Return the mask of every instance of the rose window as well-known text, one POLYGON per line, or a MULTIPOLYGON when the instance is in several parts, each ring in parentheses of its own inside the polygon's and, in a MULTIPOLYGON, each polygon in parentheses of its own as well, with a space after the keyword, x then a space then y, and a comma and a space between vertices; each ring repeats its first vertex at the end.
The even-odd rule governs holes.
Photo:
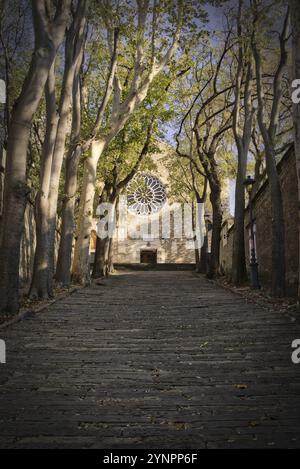
POLYGON ((165 203, 167 198, 166 191, 163 185, 159 179, 153 176, 145 174, 139 174, 132 180, 127 189, 127 198, 129 211, 137 215, 146 216, 159 212, 165 203))

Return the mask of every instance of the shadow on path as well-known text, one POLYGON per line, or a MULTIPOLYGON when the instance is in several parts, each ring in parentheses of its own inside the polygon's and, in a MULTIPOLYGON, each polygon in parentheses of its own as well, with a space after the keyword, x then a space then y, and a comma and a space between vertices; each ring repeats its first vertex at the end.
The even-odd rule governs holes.
POLYGON ((123 271, 98 284, 76 292, 33 317, 14 325, 1 333, 7 347, 7 365, 0 365, 0 448, 213 448, 300 447, 300 367, 291 363, 291 342, 300 336, 300 325, 280 313, 263 309, 189 271, 123 271))

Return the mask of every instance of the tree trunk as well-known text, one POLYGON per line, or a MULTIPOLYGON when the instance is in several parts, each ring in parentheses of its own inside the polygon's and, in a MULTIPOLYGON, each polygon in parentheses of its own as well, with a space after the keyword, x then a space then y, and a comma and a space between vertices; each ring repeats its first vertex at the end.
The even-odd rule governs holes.
POLYGON ((108 237, 104 239, 97 237, 96 246, 95 258, 93 268, 92 277, 96 279, 100 277, 104 277, 108 276, 109 272, 109 256, 110 240, 108 237))
POLYGON ((201 254, 200 256, 198 248, 195 248, 195 269, 197 273, 201 273, 201 254))
POLYGON ((245 42, 242 19, 243 15, 244 4, 243 0, 239 0, 237 24, 238 42, 238 58, 235 87, 235 99, 233 115, 233 132, 238 154, 238 164, 235 195, 235 210, 233 240, 232 265, 231 279, 234 285, 238 286, 242 284, 247 280, 247 276, 245 252, 245 232, 244 221, 245 199, 245 192, 244 181, 246 177, 247 161, 252 132, 254 111, 252 103, 252 77, 253 73, 252 66, 252 57, 248 54, 245 42), (247 70, 244 88, 244 96, 243 100, 244 108, 244 116, 242 119, 241 109, 243 73, 245 65, 247 70))
MULTIPOLYGON (((290 0, 291 17, 292 35, 293 61, 293 79, 300 79, 300 15, 299 0, 290 0)), ((295 143, 296 165, 297 169, 298 189, 298 205, 299 213, 298 211, 299 227, 300 227, 300 104, 294 103, 294 127, 295 143)), ((299 269, 298 290, 298 312, 300 309, 300 228, 299 229, 298 235, 299 243, 299 254, 298 254, 299 264, 298 271, 299 269)))
POLYGON ((79 161, 82 153, 81 145, 79 145, 81 126, 81 98, 80 75, 80 71, 82 63, 83 55, 81 53, 81 58, 78 64, 74 81, 73 92, 73 107, 72 130, 71 135, 70 150, 67 156, 65 164, 65 180, 64 195, 61 218, 62 220, 60 241, 55 280, 65 286, 69 286, 71 282, 71 271, 72 253, 74 233, 75 223, 74 215, 75 207, 75 201, 77 189, 77 174, 79 161))
MULTIPOLYGON (((275 141, 279 120, 279 108, 282 94, 281 83, 283 72, 287 62, 287 53, 285 49, 285 45, 288 38, 288 12, 285 19, 283 32, 280 36, 281 54, 279 65, 275 74, 273 85, 273 92, 274 94, 269 127, 266 123, 266 111, 264 101, 264 94, 262 78, 262 60, 260 51, 255 37, 252 43, 252 47, 256 66, 256 81, 257 87, 258 109, 257 116, 260 130, 264 144, 266 163, 266 170, 270 187, 272 210, 272 295, 280 298, 285 295, 285 234, 284 217, 282 195, 280 181, 276 164, 275 141)), ((256 9, 256 19, 258 14, 256 9)))
MULTIPOLYGON (((65 147, 65 143, 68 126, 68 119, 70 111, 70 106, 71 102, 70 95, 70 87, 72 87, 72 72, 69 68, 68 62, 66 65, 67 69, 65 72, 64 84, 62 89, 61 102, 59 113, 59 118, 56 130, 56 136, 51 164, 49 186, 43 209, 39 214, 43 219, 38 221, 37 228, 37 239, 41 236, 45 238, 37 243, 42 245, 42 249, 38 249, 36 255, 37 259, 35 263, 35 268, 40 265, 44 265, 44 258, 46 255, 43 251, 45 247, 45 240, 47 240, 47 256, 48 260, 46 269, 48 292, 51 296, 53 292, 54 256, 55 244, 55 236, 57 209, 57 203, 60 177, 65 147), (46 226, 48 231, 44 234, 43 230, 46 226), (39 229, 39 225, 43 225, 43 229, 39 229), (41 255, 41 259, 37 258, 41 255)), ((44 289, 45 283, 44 276, 39 275, 40 272, 34 269, 34 283, 32 287, 32 292, 41 294, 41 297, 45 297, 47 293, 44 289)))
MULTIPOLYGON (((198 204, 203 203, 202 199, 200 197, 198 192, 197 191, 195 192, 196 198, 196 204, 192 202, 192 228, 194 233, 195 233, 194 237, 195 249, 194 248, 195 256, 195 268, 196 272, 201 273, 201 260, 200 251, 202 254, 202 251, 204 244, 203 245, 199 251, 199 239, 201 239, 202 238, 201 227, 202 220, 198 219, 198 227, 197 224, 197 214, 199 214, 198 208, 198 204), (197 231, 196 233, 197 227, 199 230, 199 235, 201 236, 197 236, 197 231)), ((206 268, 205 270, 204 274, 205 272, 206 274, 206 268)))
POLYGON ((209 264, 208 272, 207 274, 208 278, 216 278, 219 274, 220 247, 221 235, 223 213, 222 209, 221 196, 221 191, 220 187, 215 186, 211 186, 211 191, 210 198, 212 206, 212 237, 211 254, 209 264))
POLYGON ((55 83, 55 70, 53 62, 49 75, 45 89, 46 103, 46 111, 47 119, 45 140, 43 145, 40 172, 40 188, 36 197, 35 210, 36 232, 36 249, 34 259, 33 275, 29 295, 32 298, 37 298, 46 299, 53 296, 52 286, 49 280, 49 245, 48 208, 48 198, 51 176, 51 169, 54 149, 57 131, 58 117, 56 110, 55 83))
MULTIPOLYGON (((112 239, 113 233, 111 233, 111 236, 107 236, 106 238, 102 239, 97 236, 95 258, 93 268, 92 277, 96 278, 108 276, 110 272, 110 255, 112 247, 112 239)), ((101 197, 101 202, 105 202, 107 201, 113 205, 114 212, 115 214, 115 209, 117 198, 117 194, 115 194, 111 197, 107 196, 105 189, 104 190, 103 197, 101 197)))
POLYGON ((30 128, 34 114, 40 102, 47 79, 57 51, 63 41, 71 0, 63 0, 57 6, 56 13, 52 21, 48 17, 45 1, 32 2, 35 39, 35 46, 30 67, 23 85, 22 91, 12 112, 9 128, 7 155, 7 161, 5 173, 4 204, 2 221, 3 227, 0 245, 0 311, 17 312, 19 307, 19 267, 21 238, 24 226, 24 213, 28 190, 26 182, 27 152, 30 134, 30 128))
POLYGON ((237 286, 243 284, 247 278, 245 250, 245 229, 244 222, 245 200, 245 189, 244 182, 246 175, 247 154, 240 154, 239 157, 238 171, 236 183, 235 196, 235 212, 234 221, 233 244, 232 273, 232 283, 237 286))
POLYGON ((285 295, 285 231, 283 205, 281 186, 276 164, 276 156, 273 143, 268 131, 265 126, 263 119, 263 111, 261 107, 258 113, 258 120, 264 142, 265 149, 266 167, 270 189, 272 212, 272 296, 281 297, 285 295))
POLYGON ((208 244, 207 233, 205 233, 203 244, 200 254, 200 259, 198 272, 203 274, 207 274, 208 272, 208 244))
POLYGON ((67 158, 66 163, 66 168, 65 193, 62 210, 62 220, 60 242, 55 277, 57 282, 58 282, 65 286, 69 286, 71 282, 71 275, 72 253, 74 235, 75 223, 74 215, 76 198, 77 184, 77 171, 81 153, 79 145, 72 153, 72 156, 67 158))
MULTIPOLYGON (((113 256, 114 244, 114 238, 113 235, 110 239, 109 249, 108 258, 108 274, 112 274, 114 271, 114 260, 113 256)), ((115 228, 118 224, 119 218, 119 193, 117 190, 117 194, 115 204, 115 228)))
POLYGON ((43 236, 47 241, 47 255, 43 250, 45 247, 45 241, 41 239, 42 249, 37 249, 35 267, 42 265, 46 271, 45 275, 39 276, 39 270, 34 270, 34 283, 32 287, 32 295, 40 297, 45 297, 53 294, 53 287, 55 248, 55 241, 57 214, 57 207, 60 177, 65 149, 66 140, 68 129, 68 123, 71 110, 73 85, 75 73, 79 59, 81 58, 85 25, 87 2, 86 0, 80 0, 72 23, 68 31, 65 43, 65 66, 59 108, 59 115, 50 172, 50 179, 47 191, 47 198, 44 202, 45 205, 43 211, 39 215, 43 218, 38 223, 37 238, 43 236), (42 225, 42 230, 47 227, 47 232, 43 234, 39 226, 42 225), (47 257, 47 266, 43 260, 47 257), (48 274, 47 283, 44 278, 48 274), (47 284, 47 291, 44 289, 47 284))
POLYGON ((12 112, 8 142, 5 175, 5 186, 4 190, 2 222, 3 227, 0 254, 0 311, 14 312, 18 311, 19 305, 19 272, 20 246, 24 223, 24 213, 28 191, 26 178, 27 150, 30 133, 30 127, 33 116, 39 104, 48 75, 55 56, 56 51, 52 44, 38 44, 33 55, 31 65, 20 96, 12 112))
POLYGON ((90 284, 90 265, 89 261, 90 237, 93 219, 95 189, 97 169, 97 165, 105 146, 105 140, 104 140, 93 141, 91 147, 91 154, 86 160, 84 166, 84 171, 80 203, 74 256, 72 272, 73 281, 82 285, 90 284))
POLYGON ((108 274, 112 274, 114 271, 113 253, 113 251, 114 239, 112 238, 111 237, 109 246, 108 263, 108 274))
MULTIPOLYGON (((74 26, 66 40, 66 60, 63 84, 59 113, 59 119, 52 168, 51 181, 49 195, 49 228, 50 250, 49 254, 50 262, 49 276, 52 283, 55 269, 54 251, 55 247, 55 231, 60 178, 65 150, 66 139, 69 128, 69 119, 71 111, 72 96, 75 74, 78 65, 78 61, 82 61, 82 50, 84 42, 84 35, 86 20, 86 15, 87 1, 81 0, 80 5, 77 10, 76 16, 74 19, 74 26), (81 14, 81 20, 77 26, 79 30, 76 30, 76 20, 81 14)), ((77 157, 70 164, 68 169, 72 172, 70 183, 72 187, 71 192, 76 185, 76 175, 75 180, 72 176, 77 170, 77 157)), ((71 201, 69 205, 73 204, 74 200, 71 201)), ((75 156, 78 156, 78 150, 75 156)))

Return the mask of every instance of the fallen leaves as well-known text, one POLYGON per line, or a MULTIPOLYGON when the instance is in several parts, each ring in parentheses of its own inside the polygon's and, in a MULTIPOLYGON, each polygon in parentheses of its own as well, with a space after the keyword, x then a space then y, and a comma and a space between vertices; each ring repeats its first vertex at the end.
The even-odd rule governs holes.
POLYGON ((234 387, 239 390, 244 390, 248 388, 248 385, 244 384, 234 384, 234 387))

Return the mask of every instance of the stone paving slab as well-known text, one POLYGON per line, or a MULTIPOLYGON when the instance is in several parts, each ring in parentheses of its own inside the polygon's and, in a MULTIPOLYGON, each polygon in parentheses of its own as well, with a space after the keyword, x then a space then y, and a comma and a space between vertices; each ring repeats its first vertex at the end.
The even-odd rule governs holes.
POLYGON ((274 448, 279 447, 300 448, 300 366, 291 363, 291 342, 300 336, 300 324, 277 310, 267 310, 189 271, 126 271, 114 275, 100 284, 74 292, 41 312, 3 330, 0 335, 7 345, 7 365, 0 365, 0 448, 172 448, 176 449, 227 448, 274 448))

